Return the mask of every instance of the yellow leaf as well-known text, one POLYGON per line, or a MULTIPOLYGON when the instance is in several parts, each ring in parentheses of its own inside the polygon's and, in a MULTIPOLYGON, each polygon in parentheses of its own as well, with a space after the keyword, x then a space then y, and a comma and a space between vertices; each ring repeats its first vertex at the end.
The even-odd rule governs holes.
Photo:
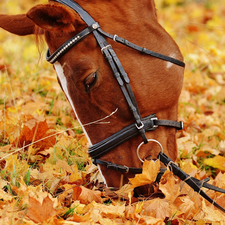
POLYGON ((145 185, 150 184, 154 182, 160 169, 160 161, 158 160, 156 161, 145 161, 143 165, 143 170, 142 174, 137 174, 133 179, 129 179, 131 183, 131 187, 133 188, 145 185))
POLYGON ((214 158, 209 158, 204 160, 204 163, 209 166, 220 169, 221 170, 225 171, 225 157, 221 156, 217 155, 219 156, 215 156, 214 158))

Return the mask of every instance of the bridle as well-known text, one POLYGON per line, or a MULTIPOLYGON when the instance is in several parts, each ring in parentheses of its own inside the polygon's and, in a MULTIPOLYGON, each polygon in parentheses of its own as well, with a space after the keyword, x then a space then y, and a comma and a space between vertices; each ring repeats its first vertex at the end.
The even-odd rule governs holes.
MULTIPOLYGON (((109 45, 105 38, 109 38, 115 41, 140 52, 159 59, 170 62, 178 66, 185 67, 184 62, 168 56, 158 53, 152 51, 134 44, 116 35, 112 35, 107 33, 101 29, 99 24, 79 5, 72 0, 51 0, 60 3, 72 9, 79 14, 82 19, 87 25, 88 27, 81 31, 58 48, 54 53, 50 54, 48 49, 46 57, 47 61, 53 64, 76 44, 92 33, 101 49, 102 54, 104 55, 110 66, 114 76, 116 79, 132 114, 135 122, 107 138, 89 147, 88 153, 93 159, 95 164, 100 164, 105 166, 109 169, 113 169, 125 173, 141 173, 143 168, 136 168, 124 166, 101 160, 99 158, 123 143, 141 134, 143 142, 139 145, 146 144, 150 141, 156 142, 161 146, 161 145, 157 140, 147 139, 145 132, 147 132, 156 130, 159 126, 165 126, 174 128, 178 130, 183 129, 183 122, 180 122, 168 120, 159 120, 155 114, 142 118, 134 94, 130 85, 129 77, 125 71, 111 45, 109 45)), ((163 153, 162 147, 158 157, 165 165, 169 164, 174 174, 184 181, 207 200, 225 213, 225 210, 201 190, 201 187, 205 187, 214 190, 225 193, 225 190, 216 187, 207 183, 208 179, 201 181, 186 174, 170 159, 163 153)))
POLYGON ((156 130, 158 126, 169 126, 178 129, 183 129, 183 123, 169 120, 159 120, 154 114, 144 118, 141 118, 140 112, 126 72, 120 62, 111 45, 109 45, 105 38, 106 37, 146 54, 175 64, 184 67, 184 63, 176 59, 160 54, 138 46, 116 35, 112 35, 107 33, 102 30, 97 22, 84 10, 75 2, 72 0, 54 0, 71 8, 76 11, 88 26, 88 27, 77 34, 61 46, 51 55, 48 49, 47 54, 47 62, 54 63, 76 44, 92 33, 93 33, 96 40, 100 47, 102 52, 107 60, 122 91, 131 112, 134 118, 134 123, 100 142, 91 146, 88 152, 98 165, 99 164, 106 165, 108 168, 123 172, 128 172, 141 173, 142 169, 140 168, 131 168, 110 163, 99 159, 102 156, 125 142, 138 135, 141 135, 144 143, 148 143, 145 132, 156 130))

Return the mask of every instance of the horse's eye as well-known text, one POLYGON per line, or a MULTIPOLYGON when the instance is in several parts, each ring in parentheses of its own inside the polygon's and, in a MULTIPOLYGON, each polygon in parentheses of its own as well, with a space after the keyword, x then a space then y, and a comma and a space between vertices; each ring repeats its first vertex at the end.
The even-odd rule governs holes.
POLYGON ((89 92, 92 87, 93 87, 97 80, 97 72, 95 72, 91 74, 84 80, 85 90, 87 92, 89 92))

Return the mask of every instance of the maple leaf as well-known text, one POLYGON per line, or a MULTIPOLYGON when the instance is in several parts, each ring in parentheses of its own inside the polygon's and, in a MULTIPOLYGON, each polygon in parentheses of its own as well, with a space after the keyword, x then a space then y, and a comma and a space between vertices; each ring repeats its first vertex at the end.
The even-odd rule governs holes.
POLYGON ((44 198, 42 204, 35 198, 31 197, 29 197, 29 206, 28 211, 26 215, 28 217, 33 221, 37 223, 43 223, 47 221, 55 215, 57 211, 53 208, 54 202, 48 197, 50 196, 48 196, 44 198))
POLYGON ((31 144, 33 142, 39 141, 33 145, 39 149, 39 151, 46 149, 55 145, 56 140, 54 136, 50 136, 55 133, 53 132, 49 132, 48 124, 47 124, 46 120, 42 121, 38 121, 33 119, 31 120, 29 120, 24 126, 20 136, 18 140, 16 139, 13 143, 14 145, 18 145, 18 147, 22 147, 25 145, 31 144))
POLYGON ((101 203, 102 201, 101 197, 101 193, 100 191, 96 191, 90 190, 82 186, 75 186, 77 187, 73 187, 73 199, 75 200, 79 200, 81 203, 86 204, 92 202, 92 201, 99 202, 101 203))
POLYGON ((180 185, 175 182, 175 179, 173 173, 171 171, 167 170, 162 177, 160 181, 159 188, 163 193, 165 196, 165 200, 167 200, 171 203, 173 203, 180 193, 180 185))
POLYGON ((172 213, 172 208, 168 201, 165 199, 155 198, 157 199, 149 200, 151 201, 146 201, 143 206, 144 213, 146 213, 146 215, 151 216, 155 218, 165 219, 166 217, 170 217, 172 213))
POLYGON ((129 179, 131 186, 130 188, 133 188, 149 184, 153 183, 156 179, 158 172, 159 174, 160 166, 160 162, 159 160, 155 161, 155 162, 151 160, 152 161, 144 161, 143 165, 143 169, 142 174, 138 174, 134 176, 136 177, 129 179))

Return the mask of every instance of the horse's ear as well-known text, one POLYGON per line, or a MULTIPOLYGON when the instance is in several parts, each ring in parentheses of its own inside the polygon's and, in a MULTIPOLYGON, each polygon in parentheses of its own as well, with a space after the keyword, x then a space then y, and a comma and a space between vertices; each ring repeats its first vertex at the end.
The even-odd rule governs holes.
POLYGON ((62 5, 44 4, 46 5, 38 5, 32 8, 28 11, 27 16, 29 18, 38 26, 45 30, 51 31, 56 30, 61 30, 65 32, 71 32, 75 31, 75 28, 73 24, 78 22, 81 23, 81 19, 78 15, 68 8, 62 5))
POLYGON ((33 21, 28 18, 27 17, 25 14, 20 14, 22 15, 0 15, 0 27, 9 32, 15 34, 22 36, 25 35, 34 34, 35 30, 35 25, 33 21))

